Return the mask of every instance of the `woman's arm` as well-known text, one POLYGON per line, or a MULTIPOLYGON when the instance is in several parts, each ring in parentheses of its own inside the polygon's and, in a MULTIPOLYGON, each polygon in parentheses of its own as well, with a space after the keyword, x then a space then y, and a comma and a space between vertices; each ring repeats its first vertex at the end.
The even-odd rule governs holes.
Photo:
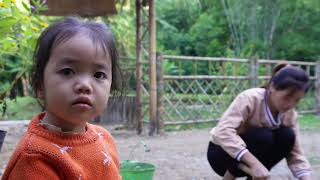
POLYGON ((243 94, 238 95, 223 114, 216 127, 214 127, 211 131, 212 138, 214 143, 221 146, 230 156, 238 160, 239 160, 245 151, 247 151, 245 143, 239 135, 238 136, 237 130, 248 118, 250 116, 251 110, 250 110, 253 106, 248 96, 242 93, 243 94))
POLYGON ((295 138, 295 142, 292 150, 287 157, 287 163, 289 167, 294 176, 300 179, 302 178, 306 178, 311 176, 311 168, 310 164, 306 158, 304 154, 303 150, 300 143, 300 136, 299 125, 297 121, 297 114, 295 113, 292 119, 294 123, 292 129, 293 129, 296 136, 295 138))

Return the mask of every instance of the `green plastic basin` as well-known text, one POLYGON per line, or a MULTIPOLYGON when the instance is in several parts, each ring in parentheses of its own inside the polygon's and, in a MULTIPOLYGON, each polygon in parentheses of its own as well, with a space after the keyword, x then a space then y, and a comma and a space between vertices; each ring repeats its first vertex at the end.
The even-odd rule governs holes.
POLYGON ((120 173, 123 179, 124 180, 152 180, 153 178, 154 173, 155 169, 155 166, 149 163, 141 162, 137 161, 125 160, 126 161, 122 161, 120 165, 120 173))

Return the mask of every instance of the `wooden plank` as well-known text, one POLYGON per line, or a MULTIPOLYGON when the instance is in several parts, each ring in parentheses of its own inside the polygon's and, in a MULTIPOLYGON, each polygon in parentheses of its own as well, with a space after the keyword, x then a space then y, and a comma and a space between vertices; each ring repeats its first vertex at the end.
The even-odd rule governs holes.
POLYGON ((42 0, 42 2, 45 2, 48 7, 48 9, 44 11, 42 11, 39 13, 43 15, 58 16, 77 15, 81 16, 88 17, 102 16, 116 14, 115 0, 42 0))

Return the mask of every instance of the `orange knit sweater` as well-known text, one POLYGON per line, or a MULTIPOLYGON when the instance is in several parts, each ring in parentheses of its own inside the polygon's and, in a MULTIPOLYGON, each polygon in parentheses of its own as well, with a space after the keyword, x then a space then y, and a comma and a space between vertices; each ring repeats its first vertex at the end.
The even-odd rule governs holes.
POLYGON ((116 146, 110 133, 101 127, 87 123, 87 131, 83 133, 73 134, 50 131, 38 124, 45 114, 41 113, 31 120, 28 130, 19 143, 13 155, 10 160, 2 177, 2 180, 13 179, 13 180, 30 179, 34 180, 43 179, 48 179, 53 180, 58 179, 75 180, 98 179, 115 180, 122 179, 119 172, 119 160, 116 146))

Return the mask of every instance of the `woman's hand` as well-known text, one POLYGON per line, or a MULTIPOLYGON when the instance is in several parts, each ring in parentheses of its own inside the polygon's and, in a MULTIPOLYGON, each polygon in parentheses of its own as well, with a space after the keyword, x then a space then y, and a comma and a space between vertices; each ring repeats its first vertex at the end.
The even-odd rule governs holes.
POLYGON ((251 173, 253 179, 256 180, 256 179, 259 180, 257 179, 265 180, 270 179, 270 173, 268 169, 262 164, 260 162, 255 165, 251 167, 252 173, 252 175, 251 173))
POLYGON ((239 167, 240 169, 250 175, 255 180, 266 180, 270 179, 270 174, 268 170, 269 169, 266 169, 260 162, 260 165, 256 165, 252 167, 249 167, 241 163, 240 162, 239 167))
POLYGON ((251 176, 255 180, 266 180, 270 179, 270 173, 268 169, 254 156, 249 152, 246 152, 241 159, 241 161, 245 162, 247 165, 241 163, 239 164, 239 168, 251 176))

